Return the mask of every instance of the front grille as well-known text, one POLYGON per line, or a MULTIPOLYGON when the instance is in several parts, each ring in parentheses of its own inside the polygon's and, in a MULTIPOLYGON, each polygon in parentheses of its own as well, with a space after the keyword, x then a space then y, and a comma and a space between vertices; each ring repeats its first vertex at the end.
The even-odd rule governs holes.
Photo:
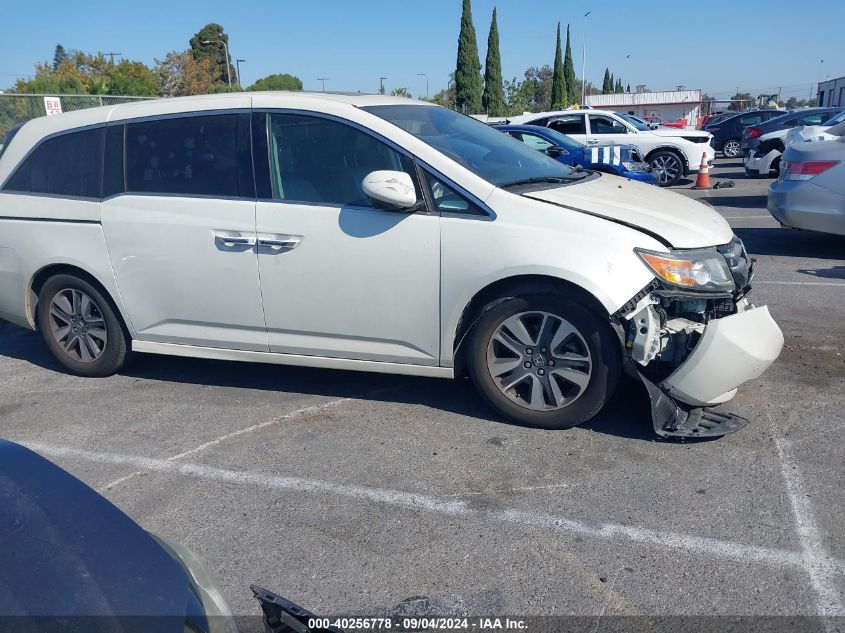
POLYGON ((752 278, 753 260, 749 258, 743 243, 738 237, 734 237, 732 241, 727 244, 718 247, 717 250, 724 256, 733 277, 738 292, 743 293, 747 288, 752 278))

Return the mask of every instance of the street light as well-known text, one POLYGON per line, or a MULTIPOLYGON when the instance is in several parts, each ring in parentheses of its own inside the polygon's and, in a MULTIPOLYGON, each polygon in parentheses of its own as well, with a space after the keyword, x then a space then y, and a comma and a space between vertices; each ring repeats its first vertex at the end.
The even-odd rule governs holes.
POLYGON ((417 73, 417 76, 424 76, 426 80, 426 100, 430 99, 429 98, 429 80, 427 74, 423 73, 417 73))
POLYGON ((240 59, 236 59, 236 68, 238 85, 242 88, 242 84, 240 71, 239 66, 240 63, 243 62, 245 63, 248 60, 240 59))
POLYGON ((586 44, 587 22, 587 16, 590 15, 591 11, 589 11, 584 14, 584 28, 583 39, 582 62, 582 98, 581 102, 582 108, 585 104, 586 88, 586 78, 585 74, 586 62, 586 44))
POLYGON ((319 77, 321 78, 317 78, 317 80, 322 82, 322 91, 325 92, 325 82, 331 79, 328 77, 319 77))
POLYGON ((380 88, 379 92, 380 94, 384 94, 385 93, 384 84, 384 80, 388 78, 386 77, 380 77, 380 88))
POLYGON ((226 65, 228 86, 231 91, 231 88, 230 58, 227 45, 225 41, 221 40, 206 40, 202 41, 202 45, 213 44, 221 44, 223 45, 226 57, 226 65))

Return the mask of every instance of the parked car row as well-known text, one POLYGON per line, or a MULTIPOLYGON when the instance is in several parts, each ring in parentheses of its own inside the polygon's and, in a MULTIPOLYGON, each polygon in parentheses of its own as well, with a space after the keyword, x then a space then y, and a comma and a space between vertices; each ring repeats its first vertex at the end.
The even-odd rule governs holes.
POLYGON ((782 114, 783 110, 769 109, 763 109, 739 113, 727 114, 711 119, 705 126, 703 130, 713 135, 713 147, 715 151, 720 152, 727 158, 734 158, 740 155, 743 131, 747 126, 758 125, 782 114))
POLYGON ((711 141, 712 135, 705 131, 670 128, 651 129, 649 125, 632 116, 615 112, 589 109, 585 110, 566 110, 526 114, 509 118, 508 125, 532 125, 551 128, 589 146, 613 144, 634 146, 656 174, 661 187, 675 185, 682 177, 699 172, 703 155, 711 163, 715 154, 711 141))

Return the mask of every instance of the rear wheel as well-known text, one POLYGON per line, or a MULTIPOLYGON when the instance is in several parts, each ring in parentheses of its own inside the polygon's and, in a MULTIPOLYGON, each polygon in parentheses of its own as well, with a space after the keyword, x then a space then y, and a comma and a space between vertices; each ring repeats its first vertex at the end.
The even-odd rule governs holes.
POLYGON ((682 159, 677 153, 667 150, 661 150, 650 155, 649 162, 652 169, 658 177, 658 186, 665 187, 676 184, 681 178, 684 172, 684 164, 682 159))
POLYGON ((729 139, 725 141, 722 147, 722 151, 723 155, 727 158, 735 158, 740 154, 741 148, 740 140, 736 139, 729 139))
POLYGON ((519 423, 549 429, 566 429, 586 421, 598 413, 611 396, 618 382, 620 371, 620 346, 604 323, 596 316, 578 304, 556 295, 526 295, 506 300, 485 312, 471 333, 467 353, 469 373, 478 391, 489 405, 500 414, 519 423))
POLYGON ((36 310, 37 322, 46 344, 56 359, 72 373, 83 376, 106 376, 117 372, 124 364, 129 353, 129 342, 113 305, 97 288, 87 281, 73 275, 63 274, 49 278, 41 289, 36 310))

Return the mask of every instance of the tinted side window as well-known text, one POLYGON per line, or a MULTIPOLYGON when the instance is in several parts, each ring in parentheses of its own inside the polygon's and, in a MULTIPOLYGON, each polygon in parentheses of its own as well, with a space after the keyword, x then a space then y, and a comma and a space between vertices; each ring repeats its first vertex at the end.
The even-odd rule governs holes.
POLYGON ((362 181, 371 171, 382 170, 406 171, 416 181, 412 162, 398 152, 372 136, 350 125, 319 117, 285 114, 270 114, 270 144, 271 176, 274 198, 283 200, 370 207, 370 203, 362 189, 362 181))
POLYGON ((800 118, 798 121, 798 125, 819 125, 825 121, 829 118, 828 113, 824 112, 815 112, 817 113, 810 114, 800 118))
POLYGON ((620 123, 609 117, 594 115, 590 115, 590 126, 592 134, 622 134, 627 133, 627 129, 620 123))
POLYGON ((249 114, 227 114, 191 116, 126 124, 126 184, 128 192, 186 195, 229 196, 254 197, 249 136, 249 114))
POLYGON ((585 117, 578 115, 573 115, 554 120, 549 123, 548 127, 565 134, 586 134, 585 117))
POLYGON ((47 140, 39 144, 17 169, 5 185, 4 190, 34 193, 95 198, 101 198, 102 163, 105 128, 101 127, 92 129, 64 134, 47 140))
POLYGON ((533 134, 523 133, 521 139, 523 143, 539 151, 544 151, 553 145, 553 143, 533 134))
POLYGON ((437 211, 445 213, 453 213, 485 215, 485 212, 474 203, 453 189, 437 177, 425 171, 425 179, 431 199, 437 211))

